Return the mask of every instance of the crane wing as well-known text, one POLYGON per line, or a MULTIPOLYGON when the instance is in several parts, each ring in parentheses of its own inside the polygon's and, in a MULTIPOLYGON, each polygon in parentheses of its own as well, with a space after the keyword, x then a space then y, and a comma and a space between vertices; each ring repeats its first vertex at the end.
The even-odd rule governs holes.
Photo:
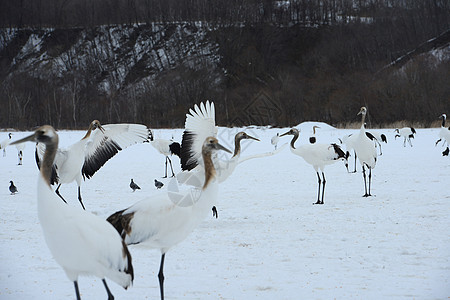
POLYGON ((245 161, 256 158, 260 158, 265 157, 272 156, 279 153, 280 152, 285 148, 287 147, 288 143, 286 143, 280 147, 276 150, 269 152, 252 155, 244 157, 240 157, 239 160, 238 164, 239 164, 245 161))
POLYGON ((207 137, 212 136, 216 137, 218 129, 215 124, 215 108, 213 102, 206 101, 206 103, 201 102, 199 106, 195 104, 194 109, 189 109, 189 114, 186 114, 185 129, 182 140, 181 151, 181 162, 182 170, 191 170, 202 162, 202 147, 203 143, 207 137))
POLYGON ((97 130, 92 132, 90 139, 86 145, 85 152, 85 161, 82 168, 82 173, 84 177, 90 178, 111 158, 117 153, 123 149, 134 144, 141 143, 148 141, 151 134, 151 131, 145 125, 137 124, 111 124, 102 126, 105 131, 97 130))

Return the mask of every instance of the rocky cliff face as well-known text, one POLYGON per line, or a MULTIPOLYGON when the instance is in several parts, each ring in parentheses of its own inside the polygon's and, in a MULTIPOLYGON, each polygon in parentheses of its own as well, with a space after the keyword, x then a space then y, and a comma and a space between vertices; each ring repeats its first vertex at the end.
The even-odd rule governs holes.
POLYGON ((68 77, 76 77, 87 72, 98 86, 98 90, 105 93, 113 91, 126 89, 132 86, 137 87, 146 82, 150 82, 165 71, 182 66, 194 70, 200 65, 208 64, 215 68, 219 62, 218 47, 214 42, 208 40, 208 28, 193 24, 185 23, 181 24, 118 26, 103 26, 91 29, 81 29, 9 30, 3 30, 0 34, 0 49, 3 81, 23 73, 42 79, 62 80, 68 77))

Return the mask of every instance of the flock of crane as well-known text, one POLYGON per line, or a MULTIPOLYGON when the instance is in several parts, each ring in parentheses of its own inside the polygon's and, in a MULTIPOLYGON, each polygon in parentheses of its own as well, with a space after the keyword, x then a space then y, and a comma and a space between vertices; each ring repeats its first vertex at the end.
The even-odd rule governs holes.
MULTIPOLYGON (((279 153, 284 147, 277 148, 277 143, 283 136, 292 135, 290 147, 292 153, 301 157, 314 168, 318 178, 317 204, 324 204, 325 182, 324 167, 338 161, 344 161, 348 171, 347 161, 353 149, 355 160, 360 160, 365 188, 364 198, 371 196, 372 173, 377 161, 377 147, 381 148, 381 142, 387 140, 384 135, 368 132, 365 127, 366 108, 362 107, 358 115, 362 116, 360 132, 343 137, 342 142, 346 147, 345 151, 336 143, 317 143, 314 127, 308 144, 296 145, 300 132, 296 127, 273 137, 271 141, 275 147, 274 151, 241 158, 241 140, 260 140, 244 132, 236 133, 234 152, 221 145, 217 139, 218 128, 215 123, 215 107, 211 101, 194 106, 186 116, 185 127, 181 144, 170 140, 154 139, 152 132, 147 126, 138 124, 120 124, 102 125, 96 120, 91 123, 84 137, 65 150, 58 147, 58 134, 52 126, 46 125, 40 127, 31 135, 13 142, 10 134, 7 141, 0 143, 2 150, 8 145, 17 145, 21 152, 25 141, 36 142, 35 158, 39 169, 37 196, 38 215, 47 245, 56 262, 63 268, 68 278, 73 282, 77 299, 81 299, 77 280, 80 275, 94 275, 102 280, 109 299, 114 299, 106 281, 106 277, 126 289, 132 284, 134 277, 132 259, 128 246, 141 243, 161 251, 160 269, 158 274, 161 300, 164 300, 164 262, 167 251, 187 237, 212 210, 217 218, 216 201, 220 184, 228 178, 239 164, 249 159, 269 156, 279 153), (166 157, 164 178, 168 176, 167 169, 170 164, 172 178, 167 185, 167 193, 160 193, 156 196, 145 198, 129 207, 114 213, 105 220, 85 210, 81 195, 82 178, 91 178, 107 161, 120 151, 134 144, 148 142, 166 157), (68 205, 59 191, 62 183, 77 182, 79 201, 83 209, 68 205), (174 174, 170 157, 173 153, 180 157, 182 172, 174 174), (222 151, 232 154, 231 158, 225 160, 217 154, 222 151), (54 191, 51 185, 58 185, 54 191)), ((450 144, 450 128, 445 127, 446 115, 443 114, 440 134, 436 145, 441 142, 450 144)), ((404 137, 404 147, 407 142, 412 146, 411 140, 416 132, 413 128, 396 129, 397 137, 404 137)), ((15 193, 17 189, 11 180, 10 192, 15 193)), ((140 188, 131 180, 130 187, 134 190, 140 188)), ((155 179, 155 186, 160 189, 163 184, 155 179)))

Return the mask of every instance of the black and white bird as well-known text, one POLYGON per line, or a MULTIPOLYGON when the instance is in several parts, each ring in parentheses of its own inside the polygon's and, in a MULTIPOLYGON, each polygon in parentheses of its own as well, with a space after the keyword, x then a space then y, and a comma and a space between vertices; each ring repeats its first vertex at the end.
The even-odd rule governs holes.
POLYGON ((0 143, 0 149, 4 150, 3 151, 3 157, 6 157, 6 147, 11 143, 12 133, 9 133, 8 136, 9 137, 1 142, 0 143))
MULTIPOLYGON (((190 109, 190 114, 186 114, 185 130, 183 134, 181 152, 181 163, 182 171, 177 175, 177 179, 180 183, 192 185, 198 188, 202 185, 202 178, 204 175, 202 158, 198 154, 201 149, 200 139, 209 136, 217 137, 218 129, 215 123, 215 109, 214 104, 207 101, 206 103, 199 106, 195 105, 194 109, 190 109), (194 135, 196 138, 192 138, 194 135)), ((260 158, 274 155, 282 151, 286 145, 284 145, 276 150, 270 152, 257 154, 241 157, 242 148, 241 141, 245 140, 256 141, 260 140, 242 131, 234 135, 234 144, 235 146, 233 155, 230 159, 222 157, 213 157, 219 183, 224 182, 234 171, 237 166, 245 161, 256 158, 260 158)), ((218 217, 216 206, 212 207, 213 213, 213 217, 218 217)))
POLYGON ((14 185, 13 181, 10 181, 9 191, 11 192, 11 195, 16 195, 14 194, 18 192, 18 191, 16 186, 14 185))
MULTIPOLYGON (((98 120, 94 120, 90 125, 84 137, 79 141, 67 148, 57 150, 53 166, 50 184, 59 184, 55 191, 58 196, 65 202, 66 202, 59 192, 60 184, 76 181, 78 188, 78 199, 83 209, 85 209, 81 195, 81 185, 82 179, 91 178, 106 162, 120 151, 134 144, 141 143, 148 141, 150 135, 150 131, 145 125, 137 124, 111 124, 102 126, 98 120)), ((44 143, 38 143, 35 151, 36 162, 39 168, 45 149, 44 143)))
POLYGON ((16 150, 17 148, 18 156, 18 165, 22 165, 23 163, 23 150, 25 149, 26 143, 21 143, 19 144, 15 144, 16 150))
POLYGON ((316 172, 318 179, 318 186, 317 201, 313 204, 324 204, 324 195, 326 179, 325 180, 324 170, 325 166, 332 164, 339 160, 346 160, 347 156, 337 144, 324 144, 320 143, 306 144, 296 147, 295 143, 299 136, 299 129, 293 128, 280 136, 292 135, 293 137, 290 144, 290 148, 292 153, 301 157, 309 164, 313 167, 316 172), (322 194, 320 198, 320 188, 322 184, 322 194), (322 172, 322 178, 320 177, 319 170, 322 172))
POLYGON ((372 139, 368 137, 367 133, 365 129, 365 119, 367 112, 367 108, 362 106, 358 115, 362 114, 362 122, 361 127, 359 133, 357 133, 353 142, 353 148, 358 159, 362 167, 362 171, 364 180, 365 188, 365 193, 363 197, 373 196, 371 194, 371 185, 372 169, 375 168, 376 163, 377 159, 377 151, 374 143, 372 139), (366 168, 369 172, 368 177, 368 181, 367 183, 366 168), (366 187, 368 182, 368 188, 366 187))
MULTIPOLYGON (((355 151, 353 145, 358 136, 357 134, 349 134, 351 135, 346 135, 340 139, 341 143, 345 145, 346 147, 346 152, 350 153, 353 149, 354 163, 354 170, 348 173, 356 173, 357 156, 355 151)), ((370 132, 366 131, 365 133, 367 137, 368 138, 374 142, 375 146, 380 148, 380 155, 382 155, 382 149, 381 142, 387 143, 387 138, 385 134, 381 134, 375 131, 370 132)), ((347 169, 348 171, 348 164, 346 164, 347 169)), ((350 156, 350 154, 347 155, 350 156)))
POLYGON ((168 164, 169 162, 172 174, 171 178, 172 177, 176 176, 175 175, 170 157, 174 154, 180 157, 181 145, 177 142, 175 142, 171 140, 161 139, 154 139, 152 134, 150 137, 150 144, 160 153, 165 156, 165 176, 162 178, 167 178, 167 170, 168 164))
POLYGON ((313 133, 309 138, 309 142, 312 144, 316 143, 317 140, 315 134, 316 136, 316 129, 320 129, 320 127, 316 125, 315 125, 311 128, 313 129, 313 133))
MULTIPOLYGON (((151 248, 160 249, 161 253, 160 269, 158 275, 160 286, 160 290, 161 300, 164 300, 164 272, 163 272, 165 256, 168 250, 172 247, 185 239, 198 225, 207 215, 210 209, 214 204, 217 198, 218 190, 218 183, 214 166, 211 156, 215 154, 216 151, 221 150, 229 151, 218 143, 217 139, 213 137, 209 137, 205 139, 202 153, 204 164, 204 173, 205 175, 202 188, 195 191, 196 197, 189 206, 179 205, 174 201, 193 194, 189 191, 187 195, 160 194, 156 197, 150 197, 139 202, 124 210, 118 211, 106 219, 114 226, 128 245, 141 244, 151 248)), ((175 177, 171 180, 176 182, 175 177)))
POLYGON ((383 142, 387 144, 387 138, 385 134, 380 133, 376 131, 366 131, 366 133, 367 137, 371 139, 375 144, 375 147, 379 147, 380 149, 380 157, 382 154, 382 147, 381 143, 383 142))
POLYGON ((141 189, 133 180, 132 178, 129 187, 130 185, 130 187, 133 191, 134 193, 136 189, 141 189))
MULTIPOLYGON (((202 181, 201 187, 189 185, 190 181, 184 186, 179 186, 177 178, 173 178, 169 183, 167 189, 167 194, 163 193, 144 199, 128 208, 115 213, 107 219, 117 230, 127 244, 142 244, 151 248, 160 249, 161 253, 160 269, 158 274, 160 289, 161 300, 164 300, 164 272, 163 272, 165 256, 169 249, 182 241, 205 219, 218 196, 218 180, 213 157, 221 150, 232 153, 220 144, 214 136, 204 137, 204 127, 189 131, 189 137, 183 138, 182 148, 198 160, 201 156, 203 171, 194 170, 184 173, 191 173, 193 179, 202 181), (203 139, 201 146, 200 153, 196 153, 199 139, 203 139), (187 187, 187 191, 180 188, 187 187)), ((210 110, 213 104, 207 101, 206 106, 210 110)), ((205 104, 201 103, 200 107, 205 108, 205 104)))
POLYGON ((416 134, 416 130, 414 128, 410 127, 405 127, 400 129, 395 129, 395 131, 397 134, 395 135, 395 139, 398 137, 403 137, 404 139, 404 141, 403 146, 406 147, 407 140, 411 148, 413 146, 411 140, 411 138, 414 138, 414 134, 416 134))
POLYGON ((58 152, 58 136, 54 128, 48 125, 41 126, 31 135, 16 142, 30 141, 45 143, 45 151, 41 163, 37 186, 37 202, 38 218, 41 225, 46 243, 54 259, 63 269, 68 277, 74 284, 76 298, 80 299, 78 276, 95 276, 101 279, 108 295, 109 300, 114 298, 104 278, 108 278, 126 289, 132 284, 134 276, 131 256, 126 245, 111 224, 87 211, 64 204, 52 190, 51 185, 52 170, 54 165, 54 160, 58 152))
POLYGON ((161 189, 164 185, 164 184, 156 179, 154 180, 154 184, 157 189, 161 189))
POLYGON ((448 146, 442 153, 443 156, 449 156, 449 155, 450 150, 448 146))
POLYGON ((446 143, 448 147, 450 144, 450 127, 447 128, 446 125, 446 114, 443 114, 439 117, 443 119, 442 120, 441 127, 439 133, 439 138, 436 142, 435 145, 437 146, 441 141, 443 146, 445 146, 446 143))
MULTIPOLYGON (((219 184, 220 183, 224 182, 234 171, 237 165, 245 160, 256 157, 258 155, 250 157, 244 158, 244 160, 240 160, 241 150, 241 141, 249 139, 251 140, 260 141, 260 140, 244 132, 238 132, 235 136, 235 147, 233 155, 230 160, 219 160, 217 168, 219 184)), ((217 207, 213 205, 212 210, 213 217, 218 218, 218 214, 217 207)))
POLYGON ((357 162, 357 158, 356 154, 354 150, 354 146, 353 145, 357 135, 353 134, 348 134, 350 135, 346 135, 339 139, 342 145, 343 144, 344 144, 346 148, 346 153, 347 157, 350 157, 352 155, 349 153, 353 152, 354 160, 354 169, 353 171, 349 171, 348 166, 348 161, 346 161, 345 165, 349 173, 356 173, 357 171, 356 166, 357 162))
POLYGON ((271 138, 271 143, 274 147, 276 151, 277 148, 277 145, 279 141, 279 133, 276 134, 276 135, 271 138))

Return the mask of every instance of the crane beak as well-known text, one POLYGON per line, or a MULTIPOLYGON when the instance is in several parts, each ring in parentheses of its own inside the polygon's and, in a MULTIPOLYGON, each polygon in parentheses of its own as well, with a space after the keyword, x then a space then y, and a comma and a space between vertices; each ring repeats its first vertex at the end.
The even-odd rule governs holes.
POLYGON ((215 150, 222 150, 227 152, 231 154, 232 152, 220 144, 218 143, 216 143, 214 147, 215 150))
POLYGON ((290 133, 290 131, 289 131, 285 133, 280 135, 280 137, 287 135, 291 134, 290 133))
POLYGON ((104 128, 100 125, 99 124, 98 128, 102 133, 106 133, 105 132, 104 128))
POLYGON ((261 141, 257 138, 253 137, 249 135, 247 135, 248 137, 248 139, 252 139, 257 141, 261 141))
POLYGON ((10 143, 10 145, 20 144, 25 142, 32 141, 30 142, 35 142, 36 140, 36 133, 34 133, 31 135, 16 141, 10 143))

